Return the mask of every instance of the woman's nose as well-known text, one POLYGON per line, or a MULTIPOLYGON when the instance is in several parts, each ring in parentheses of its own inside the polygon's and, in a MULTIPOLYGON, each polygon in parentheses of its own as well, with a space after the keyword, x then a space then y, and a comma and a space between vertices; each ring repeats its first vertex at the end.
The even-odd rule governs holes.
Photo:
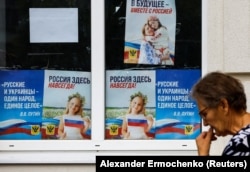
POLYGON ((206 120, 203 119, 203 124, 204 126, 208 126, 208 122, 207 124, 206 120))

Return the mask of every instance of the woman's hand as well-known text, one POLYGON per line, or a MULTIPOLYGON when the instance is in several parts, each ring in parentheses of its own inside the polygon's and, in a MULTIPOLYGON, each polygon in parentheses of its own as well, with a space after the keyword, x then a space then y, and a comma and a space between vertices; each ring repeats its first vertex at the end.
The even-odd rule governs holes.
POLYGON ((198 155, 203 156, 208 156, 209 154, 210 147, 211 145, 211 141, 216 140, 216 138, 213 132, 213 128, 209 128, 209 130, 207 131, 202 132, 196 139, 196 143, 198 150, 198 155))

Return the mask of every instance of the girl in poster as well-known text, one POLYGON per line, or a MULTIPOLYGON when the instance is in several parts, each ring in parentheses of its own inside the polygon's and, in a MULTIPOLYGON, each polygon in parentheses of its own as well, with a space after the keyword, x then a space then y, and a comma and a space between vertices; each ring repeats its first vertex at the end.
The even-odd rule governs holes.
POLYGON ((106 89, 105 122, 105 138, 108 139, 149 139, 147 138, 154 139, 155 135, 155 72, 146 70, 140 71, 107 70, 106 73, 106 89))
POLYGON ((68 101, 66 109, 64 115, 62 115, 59 125, 58 130, 58 134, 61 140, 62 139, 84 139, 84 136, 89 128, 90 124, 90 119, 86 117, 83 117, 83 106, 85 101, 85 97, 82 96, 78 93, 77 93, 68 97, 68 101))
POLYGON ((130 103, 128 111, 128 114, 124 117, 122 125, 122 130, 123 138, 126 139, 148 139, 147 132, 149 132, 151 129, 153 125, 154 120, 152 116, 153 115, 146 115, 145 111, 145 107, 147 102, 147 96, 142 94, 141 91, 130 96, 130 103))
POLYGON ((143 37, 140 48, 140 53, 138 61, 138 64, 160 64, 161 58, 160 60, 160 56, 157 55, 153 46, 152 47, 152 43, 147 39, 153 37, 154 33, 154 31, 147 23, 143 25, 142 32, 143 37))
POLYGON ((146 40, 152 43, 153 46, 156 51, 156 54, 161 57, 169 57, 166 59, 161 61, 162 64, 167 65, 174 65, 173 61, 170 57, 169 42, 170 40, 168 32, 167 27, 162 25, 158 17, 156 16, 150 16, 148 19, 148 24, 154 31, 154 32, 153 36, 146 36, 146 40))
POLYGON ((141 3, 135 3, 135 1, 127 1, 126 8, 126 14, 125 37, 124 60, 124 63, 139 64, 164 65, 174 65, 175 51, 176 22, 176 11, 175 0, 163 0, 160 7, 153 6, 153 3, 149 3, 146 7, 141 3), (158 62, 158 63, 152 60, 150 61, 142 61, 140 56, 146 56, 145 59, 153 59, 152 54, 147 52, 150 46, 145 47, 148 49, 143 49, 140 45, 145 44, 145 40, 151 42, 156 52, 154 58, 164 57, 168 57, 166 61, 158 62), (154 31, 154 35, 151 35, 152 40, 147 40, 142 37, 141 32, 141 28, 146 22, 154 31))
POLYGON ((45 70, 45 76, 43 104, 43 110, 42 127, 43 139, 91 139, 91 123, 90 125, 91 117, 91 92, 89 91, 91 86, 90 77, 90 72, 67 71, 45 70), (80 129, 82 131, 80 134, 80 129))
MULTIPOLYGON (((169 39, 160 33, 159 32, 158 37, 155 36, 155 32, 153 28, 147 23, 145 23, 142 29, 142 33, 143 37, 140 47, 140 53, 139 55, 138 64, 152 64, 157 65, 162 64, 169 65, 173 65, 173 61, 170 58, 169 48, 167 47, 164 48, 164 45, 160 45, 156 46, 161 42, 169 41, 167 40, 169 39), (164 41, 160 41, 157 39, 164 39, 164 41), (159 47, 158 50, 155 48, 159 47)), ((169 44, 167 43, 166 43, 167 45, 169 44)))

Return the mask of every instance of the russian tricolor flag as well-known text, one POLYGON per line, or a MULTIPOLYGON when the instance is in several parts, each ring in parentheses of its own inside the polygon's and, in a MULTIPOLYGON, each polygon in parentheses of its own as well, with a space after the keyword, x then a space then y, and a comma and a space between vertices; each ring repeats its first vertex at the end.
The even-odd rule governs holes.
POLYGON ((147 120, 143 119, 128 119, 128 126, 143 127, 147 126, 147 120))
POLYGON ((65 122, 65 126, 71 127, 82 128, 84 126, 84 122, 79 120, 77 120, 65 119, 64 124, 65 122))

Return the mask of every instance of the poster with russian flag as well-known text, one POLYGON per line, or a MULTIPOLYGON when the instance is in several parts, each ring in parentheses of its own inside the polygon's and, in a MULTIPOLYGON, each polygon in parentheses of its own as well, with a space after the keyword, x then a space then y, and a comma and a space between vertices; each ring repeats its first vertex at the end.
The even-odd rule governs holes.
POLYGON ((64 132, 67 133, 67 137, 63 139, 74 140, 84 139, 88 139, 91 137, 89 136, 88 138, 86 133, 81 134, 81 131, 85 126, 86 125, 82 117, 78 115, 63 115, 64 123, 64 132))
POLYGON ((138 71, 111 70, 110 70, 106 70, 106 89, 105 122, 105 139, 153 139, 155 134, 154 127, 155 121, 155 71, 144 70, 138 71))
POLYGON ((129 118, 128 121, 128 126, 143 127, 146 125, 147 125, 147 120, 145 119, 137 119, 139 118, 132 119, 134 118, 129 118))
POLYGON ((175 0, 163 0, 159 1, 151 0, 146 1, 134 0, 127 0, 126 3, 126 18, 125 33, 124 56, 124 63, 136 64, 157 65, 165 65, 172 66, 174 65, 175 55, 176 16, 176 9, 175 0))
POLYGON ((201 119, 198 113, 198 108, 195 101, 191 99, 190 94, 191 88, 201 77, 201 69, 185 69, 181 70, 175 69, 157 69, 155 70, 118 70, 106 71, 106 90, 105 123, 105 139, 151 139, 158 140, 163 139, 167 140, 184 139, 194 139, 201 133, 201 119))
POLYGON ((1 111, 0 120, 0 140, 30 140, 53 139, 59 139, 58 135, 58 131, 60 120, 66 111, 68 103, 68 100, 75 96, 80 98, 83 106, 80 108, 77 103, 72 102, 73 109, 80 109, 79 114, 70 118, 69 114, 65 120, 65 132, 67 127, 71 128, 68 134, 68 138, 74 138, 73 135, 78 138, 91 139, 91 87, 90 72, 70 71, 42 70, 0 70, 0 95, 0 107, 1 111), (87 126, 84 133, 79 131, 85 126, 87 126))
POLYGON ((76 116, 67 116, 69 117, 64 120, 65 124, 66 127, 81 128, 83 127, 84 123, 84 121, 75 117, 76 116))
POLYGON ((155 139, 194 139, 200 134, 201 130, 201 119, 198 113, 198 108, 195 101, 191 99, 190 94, 191 89, 194 84, 199 80, 201 76, 201 72, 199 69, 169 70, 160 70, 160 69, 156 71, 156 120, 155 139))
POLYGON ((0 70, 0 107, 1 111, 0 120, 0 140, 32 140, 41 139, 42 110, 43 108, 43 90, 44 72, 40 70, 0 70))
POLYGON ((78 134, 81 134, 79 128, 84 128, 84 121, 91 123, 91 76, 90 72, 74 71, 67 71, 49 70, 45 70, 44 89, 43 109, 42 128, 42 139, 60 139, 58 131, 61 120, 64 120, 64 132, 67 133, 67 139, 91 139, 91 124, 89 127, 82 137, 78 134), (75 114, 68 114, 67 109, 70 104, 76 106, 82 110, 81 114, 73 115, 75 114), (81 99, 81 105, 76 102, 69 102, 73 98, 81 99))

